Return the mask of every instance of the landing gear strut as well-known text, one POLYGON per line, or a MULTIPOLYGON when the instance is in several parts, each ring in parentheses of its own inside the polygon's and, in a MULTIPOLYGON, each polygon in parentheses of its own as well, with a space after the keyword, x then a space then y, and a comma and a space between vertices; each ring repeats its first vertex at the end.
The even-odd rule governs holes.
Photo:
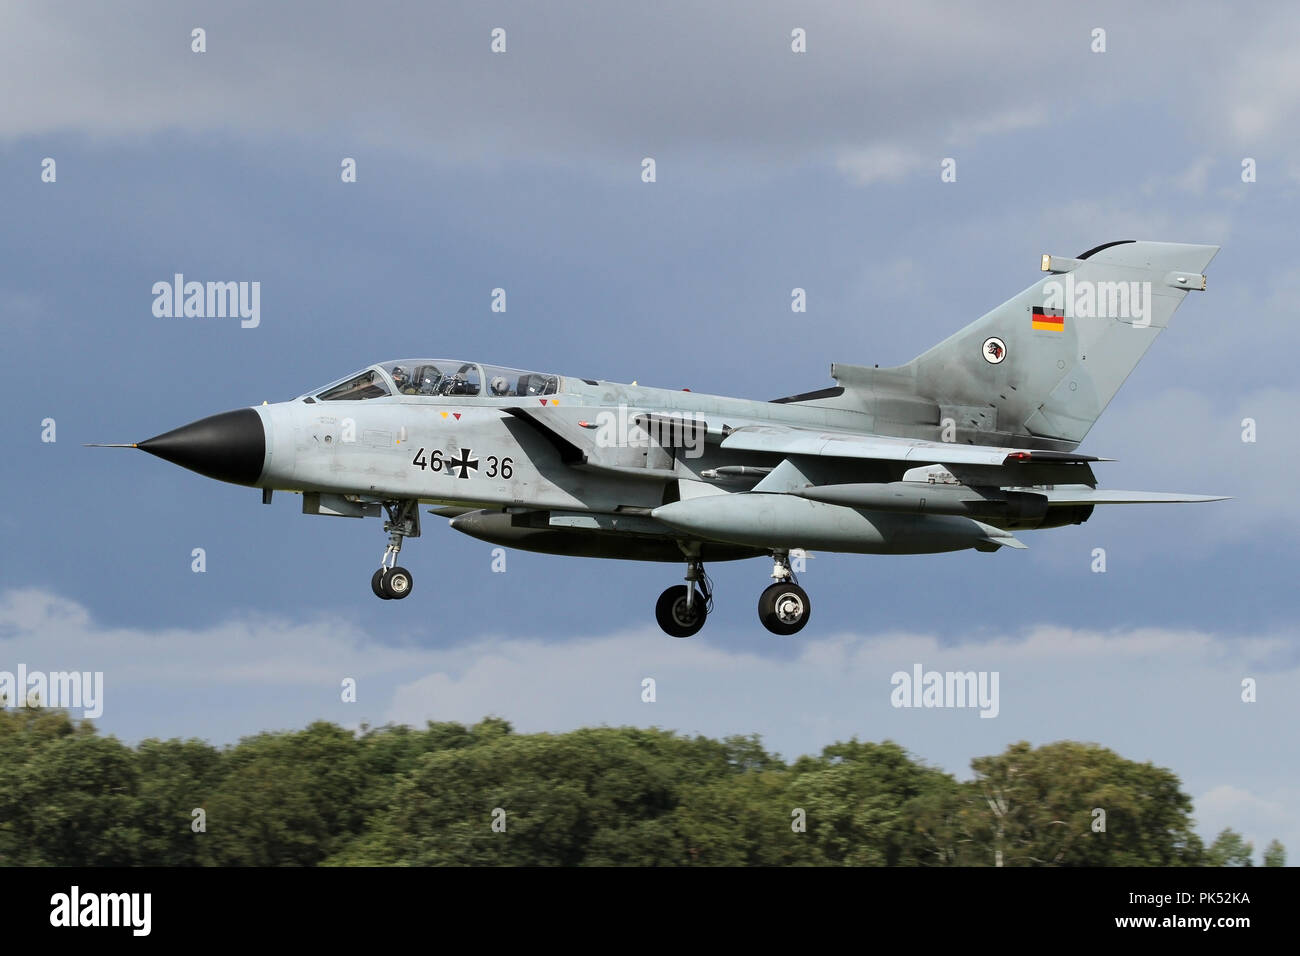
POLYGON ((408 570, 396 564, 404 537, 418 537, 420 533, 418 501, 414 499, 382 502, 388 517, 383 529, 389 533, 389 542, 381 561, 381 567, 372 575, 371 586, 374 594, 384 600, 403 599, 409 595, 413 586, 413 578, 408 570))
MULTIPOLYGON (((702 628, 708 615, 712 610, 712 584, 704 570, 697 544, 693 551, 683 544, 682 548, 686 555, 686 584, 670 587, 661 594, 656 605, 655 614, 660 627, 671 636, 682 638, 694 635, 702 628)), ((774 562, 772 576, 775 582, 763 591, 758 602, 759 617, 765 628, 774 634, 791 635, 801 631, 810 616, 811 602, 807 593, 798 584, 790 564, 789 550, 777 549, 772 552, 774 562)))
POLYGON ((670 587, 661 594, 655 608, 656 619, 662 629, 671 636, 680 638, 691 637, 702 628, 712 605, 712 592, 711 583, 698 556, 688 556, 685 579, 687 584, 670 587))
POLYGON ((758 616, 766 629, 775 634, 791 635, 802 629, 810 616, 810 600, 807 594, 798 584, 789 562, 789 553, 785 550, 773 551, 774 565, 772 575, 775 583, 766 588, 760 596, 758 604, 758 616))

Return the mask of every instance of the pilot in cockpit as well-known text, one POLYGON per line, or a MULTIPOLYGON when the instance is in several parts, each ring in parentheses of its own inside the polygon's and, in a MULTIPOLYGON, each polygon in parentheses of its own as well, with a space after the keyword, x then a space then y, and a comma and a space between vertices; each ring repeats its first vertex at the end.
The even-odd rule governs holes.
POLYGON ((415 394, 415 389, 412 385, 405 369, 401 366, 394 366, 390 373, 398 392, 402 394, 415 394))
POLYGON ((422 395, 435 395, 439 394, 439 388, 442 377, 436 368, 430 367, 426 367, 420 370, 420 375, 418 385, 418 393, 422 395))
POLYGON ((479 390, 477 381, 471 381, 471 377, 476 378, 476 366, 470 363, 465 363, 453 374, 449 373, 443 377, 440 387, 440 394, 461 396, 468 395, 477 395, 479 390))

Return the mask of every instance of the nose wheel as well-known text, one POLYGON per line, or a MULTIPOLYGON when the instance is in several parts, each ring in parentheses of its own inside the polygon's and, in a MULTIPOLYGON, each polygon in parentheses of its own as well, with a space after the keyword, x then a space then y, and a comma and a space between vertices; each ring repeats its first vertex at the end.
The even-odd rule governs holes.
POLYGON ((389 516, 384 527, 389 533, 389 542, 381 561, 381 567, 372 575, 371 587, 374 594, 384 600, 399 600, 409 596, 413 586, 413 578, 408 569, 395 565, 405 537, 417 537, 420 533, 418 501, 408 500, 382 503, 389 516))
POLYGON ((788 552, 778 551, 773 553, 774 565, 772 576, 776 581, 761 593, 758 603, 758 615, 765 628, 774 634, 791 635, 801 630, 807 622, 810 614, 811 604, 808 594, 798 584, 790 567, 788 552))

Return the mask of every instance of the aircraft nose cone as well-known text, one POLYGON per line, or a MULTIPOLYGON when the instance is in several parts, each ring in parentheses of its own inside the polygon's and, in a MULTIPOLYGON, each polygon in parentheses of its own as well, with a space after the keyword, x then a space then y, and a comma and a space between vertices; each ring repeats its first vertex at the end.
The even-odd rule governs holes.
POLYGON ((244 485, 254 485, 261 475, 266 451, 266 434, 260 415, 250 407, 215 415, 196 421, 137 444, 138 448, 158 457, 211 478, 244 485))

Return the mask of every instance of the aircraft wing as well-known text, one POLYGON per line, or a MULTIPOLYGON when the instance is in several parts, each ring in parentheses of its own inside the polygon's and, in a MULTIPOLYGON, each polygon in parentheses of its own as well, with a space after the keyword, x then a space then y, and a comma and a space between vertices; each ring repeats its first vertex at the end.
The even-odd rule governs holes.
POLYGON ((1050 505, 1132 504, 1175 503, 1190 503, 1229 500, 1229 496, 1217 496, 1174 493, 1112 490, 1083 487, 1045 489, 1026 489, 1045 496, 1050 505))
MULTIPOLYGON (((939 471, 967 486, 999 487, 1043 497, 1049 507, 1115 504, 1187 503, 1226 500, 1225 496, 1098 489, 1090 466, 1093 462, 1113 460, 1075 453, 974 445, 848 433, 788 426, 745 426, 732 430, 721 442, 724 449, 785 455, 788 460, 756 487, 756 491, 782 491, 810 497, 807 476, 788 459, 802 456, 806 458, 890 462, 907 469, 902 477, 923 482, 927 466, 939 466, 939 471)), ((815 485, 843 492, 843 503, 852 505, 854 490, 872 486, 855 484, 842 477, 813 481, 815 485)))
POLYGON ((1073 453, 1031 450, 1015 448, 938 442, 894 437, 862 435, 789 426, 762 426, 742 426, 733 430, 720 442, 723 449, 781 454, 881 460, 909 463, 916 465, 933 464, 1000 466, 1022 463, 1049 463, 1054 465, 1085 464, 1107 459, 1073 453))

